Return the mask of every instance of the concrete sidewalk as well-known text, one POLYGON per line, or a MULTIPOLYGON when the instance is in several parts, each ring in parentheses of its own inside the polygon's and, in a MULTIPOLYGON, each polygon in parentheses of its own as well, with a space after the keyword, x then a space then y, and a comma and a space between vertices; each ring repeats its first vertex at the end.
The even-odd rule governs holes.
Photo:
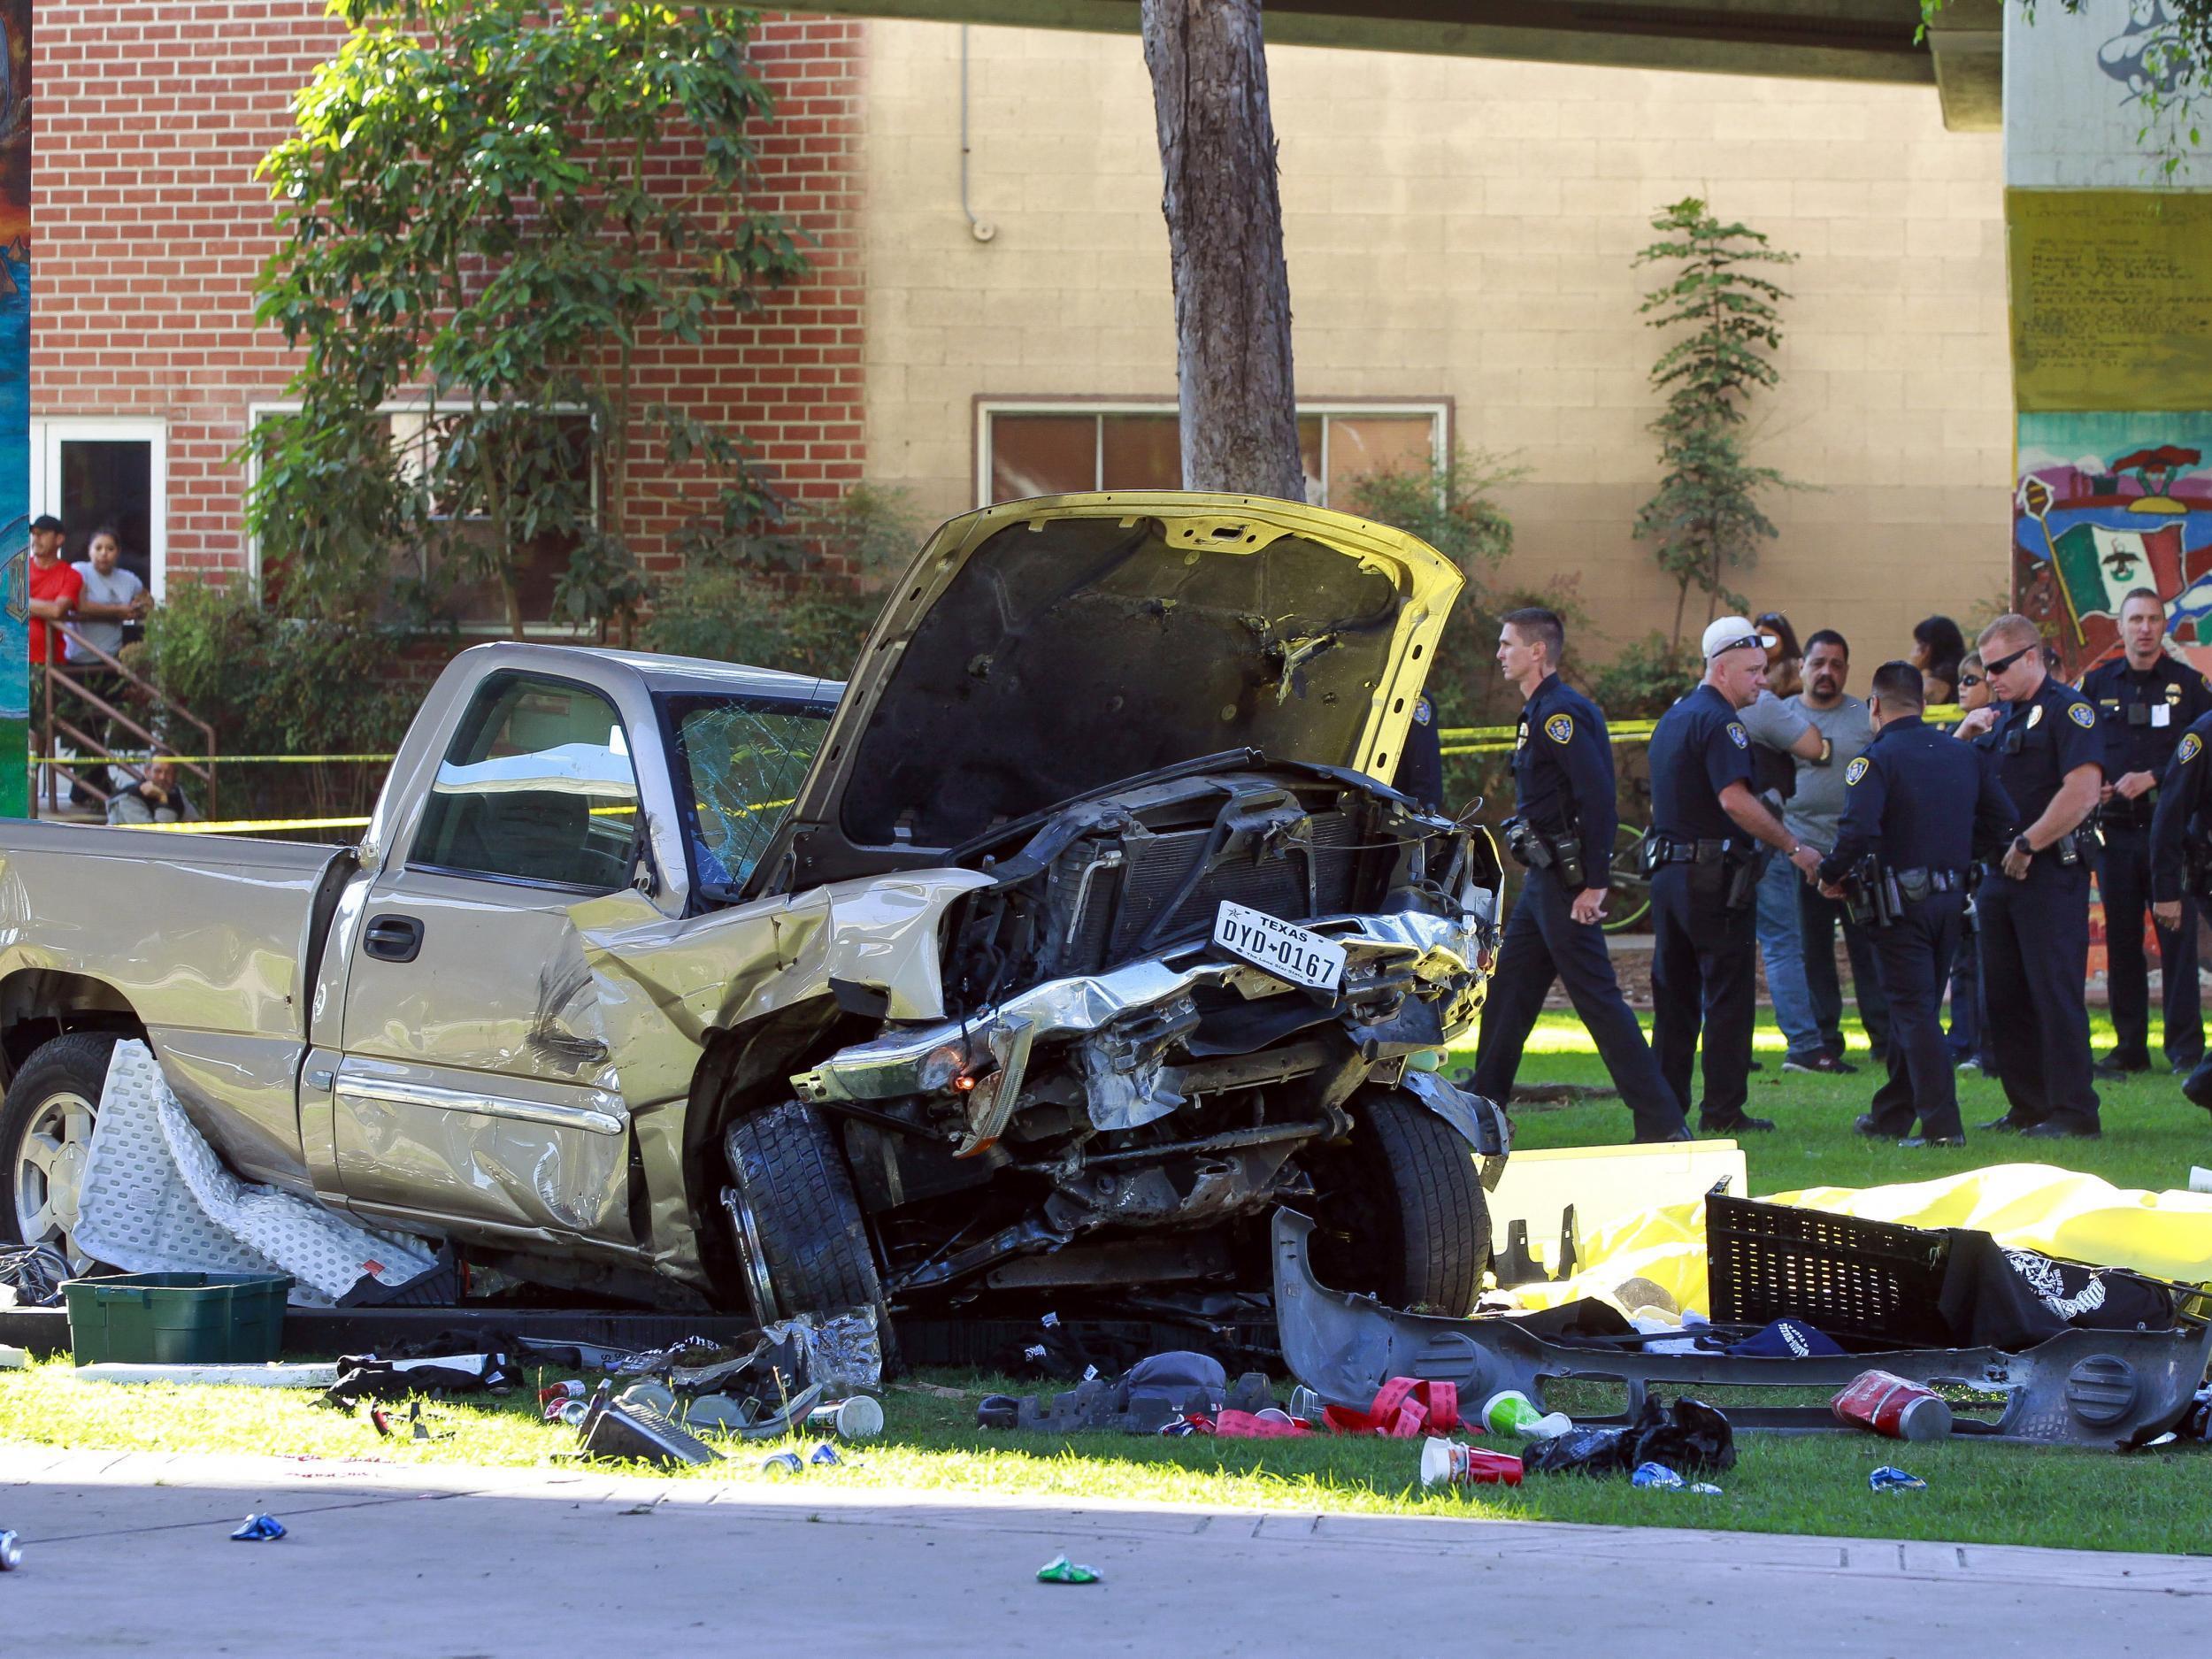
POLYGON ((2212 1639, 2212 1571, 2198 1558, 1643 1529, 994 1502, 839 1489, 833 1471, 810 1471, 782 1488, 672 1483, 577 1471, 411 1469, 366 1463, 88 1452, 0 1448, 0 1523, 24 1539, 23 1569, 0 1578, 0 1629, 19 1654, 104 1654, 521 1656, 721 1651, 922 1655, 1258 1653, 1401 1659, 1520 1650, 1708 1658, 1717 1650, 1874 1654, 2047 1652, 2093 1632, 2101 1653, 2186 1653, 2212 1639), (1063 1550, 1106 1575, 1096 1587, 1038 1586, 1035 1568, 1063 1550), (242 1546, 226 1535, 252 1509, 274 1512, 292 1531, 281 1542, 242 1546))

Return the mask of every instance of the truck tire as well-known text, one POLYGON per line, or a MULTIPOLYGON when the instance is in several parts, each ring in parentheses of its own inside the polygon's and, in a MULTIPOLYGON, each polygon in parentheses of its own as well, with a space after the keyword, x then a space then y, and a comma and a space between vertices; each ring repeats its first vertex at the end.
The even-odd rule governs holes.
POLYGON ((847 1166, 829 1125, 813 1108, 795 1101, 737 1122, 725 1134, 725 1154, 733 1185, 730 1196, 736 1246, 756 1315, 764 1322, 800 1314, 834 1315, 862 1306, 875 1307, 882 1330, 882 1289, 863 1215, 847 1166))
POLYGON ((1473 1150, 1457 1133, 1415 1098, 1398 1090, 1365 1090, 1352 1102, 1356 1121, 1348 1147, 1334 1152, 1317 1175, 1316 1271, 1333 1288, 1374 1294, 1389 1306, 1462 1318, 1473 1310, 1491 1255, 1490 1223, 1473 1150))
POLYGON ((0 1240, 15 1245, 52 1243, 80 1272, 91 1263, 75 1246, 78 1194, 116 1033, 80 1031, 51 1039, 35 1049, 13 1078, 0 1110, 0 1164, 9 1176, 5 1202, 0 1202, 0 1240))

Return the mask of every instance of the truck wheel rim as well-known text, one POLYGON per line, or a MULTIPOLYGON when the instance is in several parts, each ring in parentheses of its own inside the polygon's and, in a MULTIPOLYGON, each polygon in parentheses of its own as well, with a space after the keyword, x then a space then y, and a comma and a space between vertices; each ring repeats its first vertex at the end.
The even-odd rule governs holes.
POLYGON ((45 1098, 35 1110, 18 1149, 14 1176, 15 1217, 19 1238, 27 1243, 51 1243, 68 1258, 72 1270, 81 1272, 91 1262, 76 1248, 75 1236, 84 1169, 89 1150, 96 1115, 92 1102, 75 1091, 62 1091, 45 1098))

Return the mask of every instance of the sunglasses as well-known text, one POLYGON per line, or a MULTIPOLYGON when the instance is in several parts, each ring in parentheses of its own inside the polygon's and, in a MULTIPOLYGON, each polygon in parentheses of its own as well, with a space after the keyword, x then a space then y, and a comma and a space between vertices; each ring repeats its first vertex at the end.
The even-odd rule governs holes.
POLYGON ((2021 660, 2041 649, 2040 641, 2023 647, 2012 653, 2001 657, 1985 659, 1985 677, 1993 677, 2004 673, 2021 660))
POLYGON ((1984 684, 1985 677, 1969 674, 1962 674, 1956 683, 1959 689, 1962 690, 1984 684))

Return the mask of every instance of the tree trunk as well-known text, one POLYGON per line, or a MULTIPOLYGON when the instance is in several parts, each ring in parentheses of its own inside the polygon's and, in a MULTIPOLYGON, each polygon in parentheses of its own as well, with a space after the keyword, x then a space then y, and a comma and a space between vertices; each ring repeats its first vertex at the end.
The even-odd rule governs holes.
POLYGON ((1290 306, 1259 0, 1141 0, 1144 54, 1153 85, 1176 311, 1182 472, 1185 488, 1304 499, 1294 388, 1290 306))

